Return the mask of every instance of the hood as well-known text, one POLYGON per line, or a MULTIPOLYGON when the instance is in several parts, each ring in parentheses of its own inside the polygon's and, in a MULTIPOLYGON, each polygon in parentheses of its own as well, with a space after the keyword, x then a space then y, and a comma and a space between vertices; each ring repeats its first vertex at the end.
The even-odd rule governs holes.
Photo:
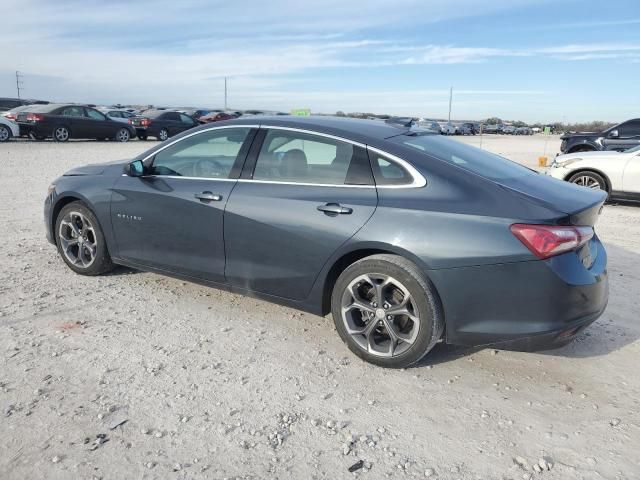
POLYGON ((64 173, 63 176, 80 176, 99 175, 103 174, 106 170, 115 168, 118 169, 118 167, 122 168, 131 160, 119 160, 115 161, 86 165, 73 168, 64 173))
POLYGON ((573 159, 586 159, 600 157, 615 157, 619 156, 623 152, 613 151, 589 151, 587 152, 579 152, 568 154, 559 155, 555 158, 555 162, 560 162, 564 160, 573 159))
POLYGON ((574 132, 572 133, 566 133, 561 136, 560 139, 564 140, 565 139, 579 137, 591 137, 596 136, 603 135, 603 132, 574 132))

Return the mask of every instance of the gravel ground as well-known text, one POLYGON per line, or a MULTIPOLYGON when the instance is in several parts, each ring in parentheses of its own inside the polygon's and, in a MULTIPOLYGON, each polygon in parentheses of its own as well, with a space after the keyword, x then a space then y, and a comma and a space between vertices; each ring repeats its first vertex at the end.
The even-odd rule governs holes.
MULTIPOLYGON (((640 353, 640 208, 633 206, 607 205, 597 227, 609 253, 611 288, 610 306, 600 319, 568 347, 540 354, 438 346, 420 366, 402 371, 386 370, 367 365, 349 353, 336 334, 331 320, 157 275, 120 268, 108 276, 89 278, 72 274, 43 236, 42 203, 49 182, 73 165, 131 157, 150 145, 136 140, 128 144, 89 142, 54 143, 12 142, 0 146, 0 226, 0 462, 0 479, 251 478, 333 479, 346 478, 530 479, 635 479, 640 477, 640 378, 633 370, 640 353), (351 474, 347 469, 362 459, 362 468, 351 474)), ((544 137, 484 137, 482 146, 533 166, 545 145, 544 137)), ((557 152, 557 137, 548 141, 549 152, 557 152)), ((464 142, 479 143, 479 137, 463 138, 464 142)))

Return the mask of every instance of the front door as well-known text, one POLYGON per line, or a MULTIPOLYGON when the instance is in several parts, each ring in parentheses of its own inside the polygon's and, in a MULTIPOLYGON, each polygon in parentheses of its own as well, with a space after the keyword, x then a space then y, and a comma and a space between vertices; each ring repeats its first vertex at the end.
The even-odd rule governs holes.
POLYGON ((145 161, 146 174, 142 177, 121 176, 113 188, 111 215, 117 246, 117 257, 135 263, 217 282, 223 282, 225 261, 223 226, 224 211, 233 189, 253 133, 248 127, 218 128, 186 137, 160 150, 151 158, 145 161))
POLYGON ((95 138, 99 139, 110 138, 115 135, 116 126, 113 121, 108 120, 106 116, 100 112, 91 108, 85 108, 86 116, 86 136, 90 138, 95 138))
POLYGON ((640 120, 636 119, 634 120, 630 120, 619 125, 610 130, 608 135, 603 140, 604 150, 612 150, 623 151, 634 147, 640 145, 640 120), (618 136, 612 136, 612 132, 616 132, 618 136))
POLYGON ((232 285, 263 293, 296 300, 304 299, 308 295, 319 272, 334 252, 360 229, 372 215, 377 205, 377 194, 373 182, 370 165, 364 148, 335 138, 270 127, 259 151, 253 149, 242 176, 230 197, 225 215, 225 241, 227 257, 226 276, 232 285))
POLYGON ((640 194, 640 152, 636 152, 636 154, 630 158, 625 167, 623 174, 623 191, 633 193, 640 194))

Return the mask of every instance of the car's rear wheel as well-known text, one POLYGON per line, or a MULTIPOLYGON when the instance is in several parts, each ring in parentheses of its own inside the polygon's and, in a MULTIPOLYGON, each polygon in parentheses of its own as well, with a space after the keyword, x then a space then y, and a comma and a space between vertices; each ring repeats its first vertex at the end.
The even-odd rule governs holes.
POLYGON ((116 134, 115 139, 119 142, 128 142, 130 138, 130 133, 128 129, 124 128, 121 128, 116 134))
POLYGON ((384 254, 364 258, 349 266, 339 277, 334 286, 331 300, 334 323, 341 338, 356 355, 369 362, 383 367, 396 368, 406 367, 418 361, 431 350, 442 335, 444 323, 439 300, 434 288, 416 265, 400 256, 384 254))
POLYGON ((58 142, 64 142, 68 141, 70 137, 70 133, 68 129, 63 126, 59 126, 54 129, 53 136, 54 140, 58 142))
POLYGON ((98 275, 114 269, 103 234, 94 213, 81 202, 72 202, 62 208, 56 220, 55 228, 56 242, 59 253, 65 262, 74 272, 85 275, 98 275))
POLYGON ((10 130, 7 126, 3 125, 0 125, 0 142, 4 142, 8 141, 11 137, 12 135, 10 130))
POLYGON ((588 171, 579 172, 571 176, 568 181, 577 185, 593 189, 599 189, 607 191, 607 186, 606 182, 602 176, 594 172, 588 171))
POLYGON ((158 135, 158 139, 161 141, 165 141, 169 136, 169 134, 167 130, 163 128, 164 129, 161 129, 158 135))

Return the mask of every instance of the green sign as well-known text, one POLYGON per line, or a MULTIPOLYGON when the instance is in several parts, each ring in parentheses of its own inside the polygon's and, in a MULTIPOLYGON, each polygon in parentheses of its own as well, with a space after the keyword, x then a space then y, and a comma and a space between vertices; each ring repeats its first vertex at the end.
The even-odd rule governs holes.
POLYGON ((551 131, 551 127, 549 126, 545 126, 543 132, 546 135, 550 135, 551 131))
POLYGON ((302 109, 292 109, 290 113, 294 116, 309 116, 312 114, 311 113, 310 109, 306 108, 302 109))

